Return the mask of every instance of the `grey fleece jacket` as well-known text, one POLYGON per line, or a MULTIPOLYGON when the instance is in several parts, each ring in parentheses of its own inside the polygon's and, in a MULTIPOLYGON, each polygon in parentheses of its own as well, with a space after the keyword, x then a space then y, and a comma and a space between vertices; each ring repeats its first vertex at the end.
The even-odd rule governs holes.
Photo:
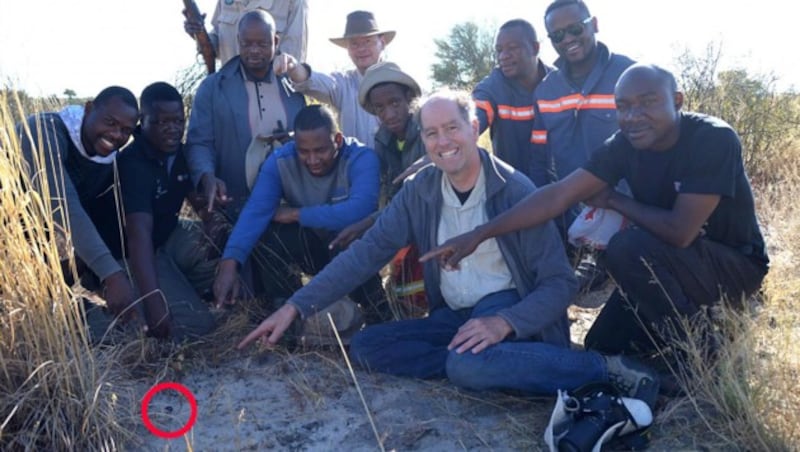
MULTIPOLYGON (((442 203, 441 180, 443 172, 430 164, 407 180, 378 219, 376 224, 346 250, 340 254, 305 286, 294 294, 288 302, 297 307, 303 317, 311 315, 329 305, 354 289, 369 277, 373 275, 403 247, 413 243, 422 254, 435 247, 442 203)), ((521 302, 497 313, 513 327, 516 338, 540 341, 562 346, 570 346, 566 310, 576 291, 577 285, 555 226, 549 222, 540 226, 500 236, 497 240, 521 298, 521 302)), ((486 152, 480 149, 483 170, 486 176, 487 215, 490 219, 507 210, 535 189, 528 178, 486 152)), ((439 288, 441 271, 437 262, 429 261, 424 264, 424 277, 426 293, 431 310, 446 306, 439 288)))

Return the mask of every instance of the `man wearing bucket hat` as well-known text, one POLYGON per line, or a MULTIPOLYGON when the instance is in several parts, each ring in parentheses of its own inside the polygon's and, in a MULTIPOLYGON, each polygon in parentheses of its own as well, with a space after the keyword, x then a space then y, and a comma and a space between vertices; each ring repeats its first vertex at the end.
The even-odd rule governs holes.
MULTIPOLYGON (((380 207, 385 206, 402 185, 394 181, 413 164, 425 155, 425 149, 420 137, 419 125, 412 115, 412 102, 421 95, 421 89, 414 79, 393 62, 380 62, 369 68, 364 75, 358 94, 359 104, 368 112, 378 117, 381 125, 375 137, 375 151, 381 161, 381 186, 380 207)), ((378 212, 343 230, 330 246, 344 248, 353 240, 361 236, 376 220, 378 212)))
MULTIPOLYGON (((422 94, 420 88, 416 81, 392 62, 379 62, 366 71, 359 90, 359 103, 365 110, 379 118, 381 125, 375 137, 375 151, 380 159, 381 169, 381 192, 379 201, 382 209, 401 188, 402 173, 413 172, 412 166, 420 167, 419 162, 424 162, 425 148, 421 139, 419 125, 412 115, 412 102, 422 94)), ((417 294, 403 301, 418 305, 424 303, 420 298, 423 294, 421 275, 422 268, 417 261, 418 255, 415 248, 410 247, 402 249, 393 261, 397 263, 397 270, 391 273, 397 293, 417 294), (415 287, 411 293, 405 291, 410 287, 415 287)), ((331 248, 345 248, 373 225, 382 210, 378 210, 374 213, 342 230, 330 244, 331 248)))
POLYGON ((376 134, 374 149, 381 161, 382 189, 382 206, 398 191, 400 186, 392 182, 406 169, 425 154, 424 146, 419 138, 419 126, 412 116, 411 103, 421 95, 421 89, 415 80, 392 62, 381 62, 373 66, 366 71, 359 90, 359 104, 368 112, 378 117, 381 125, 376 134))
POLYGON ((288 74, 298 91, 332 106, 338 111, 340 125, 344 136, 354 136, 369 147, 374 147, 374 138, 379 125, 377 118, 363 109, 359 104, 358 93, 361 82, 367 69, 381 60, 383 51, 396 35, 395 31, 381 30, 378 26, 373 13, 365 11, 355 11, 348 14, 344 36, 329 39, 335 44, 346 49, 355 68, 342 72, 322 73, 313 71, 308 64, 300 63, 295 56, 287 53, 278 56, 275 61, 275 73, 279 75, 288 74))

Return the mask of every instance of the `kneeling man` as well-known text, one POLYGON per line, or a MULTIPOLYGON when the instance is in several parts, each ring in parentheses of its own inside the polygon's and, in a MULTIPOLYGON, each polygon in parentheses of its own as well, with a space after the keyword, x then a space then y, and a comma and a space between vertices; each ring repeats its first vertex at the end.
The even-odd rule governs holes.
MULTIPOLYGON (((366 217, 377 209, 379 189, 379 160, 372 150, 341 134, 329 109, 320 105, 313 105, 302 108, 295 119, 295 141, 287 144, 272 153, 263 164, 252 192, 241 213, 226 244, 213 287, 217 304, 231 302, 238 291, 238 271, 259 242, 256 258, 263 269, 263 282, 273 302, 286 300, 302 285, 299 275, 291 268, 298 266, 303 272, 314 275, 327 265, 331 258, 328 243, 343 228, 366 217)), ((376 270, 363 287, 352 293, 352 300, 361 304, 368 322, 388 319, 389 315, 376 270)))

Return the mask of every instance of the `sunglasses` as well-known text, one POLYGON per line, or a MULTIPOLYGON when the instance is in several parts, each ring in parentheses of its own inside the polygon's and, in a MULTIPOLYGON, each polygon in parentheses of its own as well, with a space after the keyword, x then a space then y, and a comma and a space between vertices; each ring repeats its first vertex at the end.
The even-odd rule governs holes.
POLYGON ((576 37, 581 35, 584 33, 586 24, 588 24, 592 21, 593 17, 590 16, 580 22, 574 23, 564 28, 555 31, 548 34, 548 36, 552 42, 552 43, 557 44, 564 40, 568 32, 571 35, 576 37))

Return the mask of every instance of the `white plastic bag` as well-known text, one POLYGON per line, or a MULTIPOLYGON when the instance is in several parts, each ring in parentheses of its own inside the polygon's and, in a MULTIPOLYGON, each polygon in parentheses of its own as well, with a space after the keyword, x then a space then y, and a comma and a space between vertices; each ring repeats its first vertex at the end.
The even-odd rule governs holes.
POLYGON ((614 234, 627 227, 629 223, 626 218, 614 210, 588 206, 585 206, 578 216, 569 227, 568 232, 568 241, 573 245, 578 247, 583 246, 589 246, 596 249, 605 249, 614 234))

